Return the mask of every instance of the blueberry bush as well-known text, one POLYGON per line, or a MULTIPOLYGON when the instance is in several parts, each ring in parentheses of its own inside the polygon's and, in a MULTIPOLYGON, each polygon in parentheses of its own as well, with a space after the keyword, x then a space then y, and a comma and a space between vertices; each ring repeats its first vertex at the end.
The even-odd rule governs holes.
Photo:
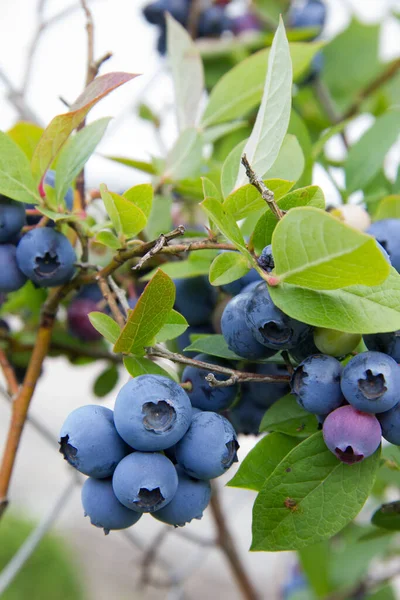
MULTIPOLYGON (((92 386, 98 398, 115 393, 114 411, 99 404, 83 406, 66 416, 59 441, 64 460, 87 477, 82 489, 83 510, 94 526, 109 531, 131 527, 145 514, 177 528, 201 518, 213 497, 213 482, 234 464, 242 435, 262 434, 227 485, 255 491, 251 551, 298 551, 300 564, 282 594, 288 598, 394 598, 390 585, 391 574, 375 578, 367 571, 373 558, 386 562, 399 552, 394 539, 400 528, 399 472, 400 468, 400 337, 400 176, 387 173, 384 161, 400 134, 399 90, 400 60, 383 63, 378 54, 379 25, 364 25, 353 18, 347 28, 332 40, 323 35, 328 12, 323 0, 255 0, 250 4, 225 0, 157 0, 145 6, 142 17, 158 30, 157 49, 167 62, 173 84, 177 135, 170 148, 149 160, 128 156, 106 157, 143 174, 143 182, 124 191, 110 189, 104 181, 94 190, 85 187, 84 167, 106 132, 109 118, 85 123, 92 106, 121 85, 135 86, 135 75, 119 71, 98 75, 104 59, 89 61, 87 86, 75 102, 43 128, 22 120, 0 137, 0 291, 2 295, 0 364, 14 405, 0 473, 0 501, 3 512, 9 502, 8 489, 28 409, 47 356, 66 356, 73 366, 101 359, 108 365, 92 386), (325 200, 324 190, 312 183, 315 165, 330 179, 340 203, 325 200), (349 141, 348 128, 362 114, 370 114, 372 123, 356 142, 349 141), (342 146, 343 160, 331 158, 330 140, 342 146), (126 384, 118 383, 123 368, 130 377, 126 384), (344 564, 355 559, 353 572, 344 571, 344 564), (9 325, 13 315, 20 317, 20 326, 9 325)), ((158 131, 164 118, 143 102, 138 115, 158 131)), ((256 598, 250 584, 241 586, 246 598, 256 598)))

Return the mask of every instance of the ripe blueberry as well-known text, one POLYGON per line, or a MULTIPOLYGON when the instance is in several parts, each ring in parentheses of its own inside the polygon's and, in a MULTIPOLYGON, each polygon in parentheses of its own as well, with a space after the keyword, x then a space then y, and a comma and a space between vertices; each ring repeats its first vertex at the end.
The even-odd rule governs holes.
POLYGON ((294 372, 291 380, 292 392, 296 395, 298 403, 308 412, 318 415, 322 415, 327 414, 338 408, 344 401, 340 385, 340 380, 342 369, 340 362, 331 356, 319 354, 309 357, 297 366, 294 372))
POLYGON ((400 368, 397 364, 391 357, 379 352, 370 351, 359 354, 350 360, 343 370, 341 381, 342 392, 349 403, 360 411, 368 413, 380 413, 391 409, 399 400, 398 396, 400 384, 400 368))
POLYGON ((100 479, 88 478, 85 482, 82 488, 81 497, 85 516, 88 516, 92 525, 104 529, 105 534, 108 534, 110 530, 118 530, 128 528, 137 522, 140 518, 141 514, 128 509, 119 502, 114 493, 111 479, 100 479))
POLYGON ((190 401, 185 391, 175 382, 166 377, 155 375, 142 375, 128 381, 121 389, 116 400, 114 410, 114 422, 119 435, 134 449, 142 451, 152 451, 162 450, 173 445, 181 439, 188 429, 192 418, 192 409, 190 401))
POLYGON ((389 442, 396 445, 400 445, 400 404, 398 403, 390 410, 385 412, 378 415, 378 419, 381 425, 383 437, 389 442))
POLYGON ((245 306, 245 318, 247 325, 258 342, 275 351, 294 348, 305 340, 310 330, 310 326, 290 318, 274 305, 268 291, 266 283, 262 282, 250 293, 245 306))
POLYGON ((326 8, 324 4, 321 0, 309 0, 304 6, 294 6, 291 10, 289 16, 289 25, 293 28, 317 27, 321 28, 324 26, 326 18, 326 8))
POLYGON ((248 398, 245 390, 243 390, 240 402, 231 409, 228 414, 228 418, 237 433, 247 435, 258 435, 261 422, 266 410, 259 405, 252 402, 250 397, 248 398))
POLYGON ((261 254, 258 259, 258 264, 267 272, 271 272, 275 267, 275 265, 272 253, 272 245, 270 244, 263 249, 261 254))
POLYGON ((23 203, 15 201, 7 197, 0 195, 0 243, 11 241, 20 231, 25 224, 26 223, 25 208, 23 203))
POLYGON ((151 453, 135 452, 125 457, 118 465, 115 470, 112 482, 114 492, 119 501, 128 508, 141 513, 146 512, 153 512, 162 508, 172 500, 178 488, 178 478, 175 467, 169 459, 160 453, 151 453))
POLYGON ((191 425, 188 431, 176 446, 176 457, 178 462, 188 474, 197 479, 210 479, 220 476, 229 469, 232 464, 238 460, 236 452, 239 447, 234 429, 227 419, 214 412, 204 411, 193 416, 191 425))
POLYGON ((27 280, 25 274, 21 271, 17 262, 16 253, 16 246, 9 244, 0 244, 0 292, 6 292, 4 293, 15 291, 21 288, 27 280))
POLYGON ((224 31, 228 30, 233 26, 230 19, 226 14, 224 6, 214 5, 204 10, 199 16, 197 30, 198 37, 219 37, 224 31))
POLYGON ((61 429, 60 436, 60 451, 68 462, 81 473, 96 478, 106 478, 111 476, 120 460, 130 451, 115 429, 112 410, 100 405, 86 405, 76 409, 69 414, 61 429))
POLYGON ((178 488, 172 500, 163 508, 153 513, 153 517, 160 521, 176 527, 182 527, 193 519, 202 519, 203 512, 209 503, 211 495, 211 487, 209 482, 192 478, 178 465, 176 469, 178 477, 178 488))
POLYGON ((17 260, 19 267, 24 274, 39 287, 52 287, 61 285, 71 279, 75 270, 74 265, 76 258, 74 250, 70 242, 63 234, 48 228, 39 228, 30 231, 24 235, 17 247, 17 260))
POLYGON ((338 408, 329 414, 326 418, 323 424, 323 436, 326 444, 330 451, 336 455, 338 459, 347 464, 353 464, 361 461, 374 453, 380 444, 381 438, 381 428, 378 419, 373 415, 360 412, 350 405, 346 405, 338 408))
POLYGON ((391 357, 398 363, 400 362, 400 330, 389 333, 381 333, 364 335, 363 338, 368 350, 381 352, 387 354, 391 357))
POLYGON ((322 351, 320 351, 315 344, 314 339, 314 330, 310 328, 310 330, 306 337, 296 346, 290 350, 290 354, 293 359, 296 363, 300 363, 311 355, 313 354, 317 354, 322 351))
POLYGON ((392 265, 397 271, 400 271, 400 219, 384 219, 373 223, 366 232, 373 236, 374 236, 388 254, 392 265))
MULTIPOLYGON (((182 383, 190 382, 193 388, 187 392, 192 406, 200 409, 218 412, 227 408, 233 403, 238 391, 238 384, 226 387, 212 387, 205 379, 211 370, 199 369, 192 366, 186 366, 182 375, 182 383)), ((228 362, 205 354, 200 354, 195 357, 195 360, 206 362, 219 366, 232 367, 228 362)), ((230 376, 215 373, 216 380, 225 381, 230 376)))
POLYGON ((196 326, 202 325, 209 322, 216 302, 216 290, 210 284, 206 276, 200 276, 191 278, 175 280, 176 292, 175 308, 179 312, 187 319, 189 325, 196 326))

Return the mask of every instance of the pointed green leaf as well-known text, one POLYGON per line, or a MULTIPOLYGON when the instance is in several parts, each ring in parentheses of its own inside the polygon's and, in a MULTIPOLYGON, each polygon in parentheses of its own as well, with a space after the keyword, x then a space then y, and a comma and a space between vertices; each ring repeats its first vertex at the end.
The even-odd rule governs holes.
POLYGON ((109 316, 103 313, 99 312, 91 312, 88 316, 91 323, 96 330, 100 332, 105 339, 111 343, 115 343, 118 338, 120 334, 120 328, 116 322, 109 316))
POLYGON ((248 251, 243 237, 235 220, 231 215, 225 212, 221 203, 216 200, 208 198, 201 203, 202 207, 218 228, 221 233, 229 240, 251 261, 252 257, 248 251))
POLYGON ((303 151, 297 138, 291 134, 286 134, 285 136, 277 157, 272 166, 266 172, 262 174, 262 178, 277 178, 286 180, 297 181, 303 173, 305 165, 305 159, 303 151))
POLYGON ((156 174, 156 170, 153 164, 149 162, 122 157, 116 156, 106 155, 103 157, 118 163, 144 172, 150 174, 156 174))
POLYGON ((210 268, 209 275, 210 283, 214 286, 220 286, 229 283, 238 279, 247 273, 251 268, 246 257, 239 253, 233 252, 226 252, 218 255, 214 260, 210 268))
POLYGON ((31 173, 29 161, 26 155, 23 151, 9 136, 0 131, 0 193, 15 200, 22 202, 37 204, 42 201, 31 173))
POLYGON ((223 336, 219 334, 214 334, 212 335, 206 335, 197 337, 184 351, 189 350, 194 352, 203 353, 222 358, 225 358, 229 360, 243 360, 229 349, 223 336))
POLYGON ((147 219, 143 211, 130 200, 113 192, 109 192, 105 184, 100 184, 100 190, 101 196, 114 227, 118 234, 123 234, 129 238, 133 237, 144 229, 147 219))
POLYGON ((166 323, 162 327, 155 337, 156 343, 161 343, 170 340, 174 339, 182 334, 187 329, 189 325, 185 318, 181 314, 174 310, 171 310, 168 316, 166 323))
POLYGON ((391 219, 400 219, 400 195, 391 195, 382 199, 378 205, 377 209, 374 214, 374 220, 391 219))
MULTIPOLYGON (((162 268, 162 271, 174 279, 183 279, 189 277, 195 277, 201 275, 208 275, 211 263, 218 251, 216 250, 208 250, 206 251, 192 252, 187 260, 165 263, 162 268)), ((144 282, 150 280, 156 272, 157 268, 141 278, 144 282)))
POLYGON ((43 133, 44 129, 41 127, 33 123, 22 121, 18 121, 12 128, 7 131, 7 135, 18 145, 30 161, 32 157, 34 150, 38 143, 43 133))
POLYGON ((291 317, 314 326, 336 329, 344 332, 365 334, 370 333, 390 332, 400 329, 400 275, 392 268, 389 276, 381 285, 372 287, 357 285, 335 290, 326 290, 320 291, 308 289, 284 283, 278 286, 269 288, 270 294, 273 301, 280 309, 291 317))
POLYGON ((136 377, 141 375, 150 374, 168 376, 168 373, 156 363, 147 358, 138 356, 133 357, 131 356, 125 356, 123 360, 125 368, 132 377, 136 377))
POLYGON ((372 517, 371 522, 378 527, 394 531, 400 531, 400 502, 398 501, 388 503, 384 504, 377 510, 375 512, 372 517))
POLYGON ((285 456, 299 443, 299 439, 280 433, 271 433, 260 440, 249 452, 241 463, 237 472, 227 485, 231 487, 245 488, 260 491, 267 479, 285 456))
MULTIPOLYGON (((275 199, 282 210, 287 211, 297 206, 312 206, 321 209, 325 209, 325 199, 322 190, 317 186, 309 186, 304 188, 300 188, 282 197, 277 199, 275 194, 275 199)), ((268 208, 260 218, 255 226, 251 240, 253 246, 257 254, 261 253, 264 247, 271 243, 273 232, 278 222, 273 213, 268 208)))
POLYGON ((297 402, 293 395, 288 394, 273 404, 265 414, 260 425, 260 432, 277 432, 284 433, 291 436, 306 437, 317 431, 318 423, 315 416, 305 411, 297 402))
MULTIPOLYGON (((254 127, 249 139, 246 144, 244 151, 254 171, 262 176, 271 168, 277 157, 287 131, 290 118, 292 91, 292 65, 288 43, 283 22, 281 19, 273 41, 269 57, 267 74, 263 96, 254 127)), ((240 165, 235 187, 239 187, 247 182, 244 166, 240 165)))
MULTIPOLYGON (((78 217, 69 213, 59 212, 54 211, 43 207, 38 206, 37 209, 39 212, 46 216, 50 219, 56 222, 64 220, 73 221, 77 221, 78 217)), ((46 193, 46 199, 49 200, 49 195, 46 193)), ((53 191, 54 194, 54 188, 53 191)))
POLYGON ((57 165, 55 185, 57 204, 61 203, 69 187, 73 181, 80 172, 92 154, 104 135, 111 118, 106 117, 98 120, 88 125, 67 141, 61 150, 58 158, 57 165))
POLYGON ((180 180, 197 176, 202 162, 202 137, 196 129, 191 128, 183 131, 167 155, 164 177, 165 179, 180 180))
MULTIPOLYGON (((264 210, 268 211, 268 204, 264 201, 256 188, 250 184, 246 184, 233 192, 226 198, 223 204, 223 209, 230 214, 237 220, 243 219, 250 214, 257 211, 264 210)), ((280 179, 270 179, 263 182, 274 194, 275 201, 279 201, 293 186, 293 182, 280 179)))
POLYGON ((145 347, 152 344, 155 337, 167 321, 174 304, 175 298, 175 287, 173 282, 168 275, 159 269, 143 291, 135 307, 130 313, 125 326, 121 332, 119 337, 114 346, 114 352, 129 353, 143 355, 145 347))
POLYGON ((93 387, 93 391, 96 396, 102 398, 111 392, 115 387, 117 383, 119 378, 119 374, 116 365, 112 365, 103 371, 97 378, 94 383, 93 387))
POLYGON ((253 538, 251 550, 262 551, 296 550, 329 538, 345 527, 360 511, 370 493, 380 461, 380 450, 362 462, 351 465, 342 464, 327 448, 323 439, 322 432, 318 432, 295 447, 279 464, 265 483, 255 502, 253 510, 253 538))
POLYGON ((167 28, 167 42, 168 56, 171 68, 175 94, 175 105, 177 114, 179 129, 182 130, 195 125, 200 103, 204 90, 204 77, 203 66, 199 51, 186 29, 173 18, 169 12, 166 16, 167 28))
POLYGON ((123 197, 136 205, 143 213, 148 220, 151 211, 153 200, 153 188, 151 184, 139 184, 141 185, 136 185, 130 188, 123 193, 123 197))
POLYGON ((222 201, 221 195, 215 184, 209 179, 206 177, 202 177, 201 179, 202 183, 203 195, 205 199, 208 198, 212 198, 218 201, 222 201))
POLYGON ((153 199, 152 207, 147 224, 145 229, 145 233, 148 239, 156 239, 161 233, 165 233, 172 230, 172 219, 171 215, 172 211, 172 197, 165 195, 163 196, 159 195, 155 195, 153 199))
POLYGON ((221 188, 224 199, 234 190, 240 163, 247 140, 243 140, 236 145, 227 156, 222 167, 221 174, 221 188))
POLYGON ((97 77, 88 86, 71 107, 70 112, 56 116, 45 130, 33 154, 31 164, 32 170, 35 180, 39 182, 66 141, 72 132, 84 119, 93 106, 100 100, 112 91, 127 82, 133 79, 137 75, 126 73, 120 73, 116 72, 97 77))
POLYGON ((121 244, 117 237, 110 231, 106 230, 103 230, 98 233, 95 238, 96 242, 104 245, 112 249, 116 250, 121 247, 121 244))
POLYGON ((314 289, 337 289, 354 284, 377 285, 381 283, 388 277, 391 268, 372 237, 351 228, 328 213, 312 207, 299 207, 289 211, 277 225, 272 236, 272 246, 275 265, 275 273, 282 281, 314 289))

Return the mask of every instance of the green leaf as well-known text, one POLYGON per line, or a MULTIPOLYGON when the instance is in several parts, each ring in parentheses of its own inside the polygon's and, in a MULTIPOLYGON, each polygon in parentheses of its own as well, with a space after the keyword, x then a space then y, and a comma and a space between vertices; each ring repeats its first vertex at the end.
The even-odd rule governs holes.
POLYGON ((290 6, 290 0, 254 0, 254 5, 257 11, 269 21, 273 21, 276 25, 278 24, 280 15, 286 13, 290 6))
POLYGON ((67 139, 72 132, 84 119, 93 106, 100 100, 112 91, 127 82, 133 79, 137 75, 126 73, 120 73, 116 72, 97 77, 88 86, 71 107, 70 112, 54 117, 45 130, 33 153, 31 165, 35 180, 40 181, 67 139))
POLYGON ((29 160, 31 160, 34 150, 40 139, 43 133, 44 129, 34 123, 19 121, 12 128, 7 131, 7 135, 20 147, 29 160))
POLYGON ((162 327, 155 337, 156 343, 161 343, 175 338, 181 335, 187 329, 189 325, 185 318, 181 314, 174 310, 171 310, 168 316, 166 323, 162 327))
POLYGON ((295 550, 306 547, 333 536, 354 518, 362 508, 372 487, 380 458, 380 451, 360 463, 349 465, 340 462, 327 448, 323 439, 322 432, 318 432, 295 447, 277 467, 266 481, 255 502, 253 510, 253 538, 251 550, 262 551, 295 550))
POLYGON ((291 317, 314 326, 334 329, 350 333, 370 333, 391 332, 400 328, 400 275, 392 268, 389 276, 382 285, 371 287, 358 285, 336 290, 317 291, 283 283, 278 286, 268 288, 273 301, 280 309, 291 317))
POLYGON ((114 352, 129 353, 143 355, 145 347, 152 344, 155 337, 168 320, 169 316, 174 304, 175 298, 175 287, 173 282, 168 275, 159 269, 145 288, 138 301, 134 309, 129 314, 126 324, 114 346, 114 352))
POLYGON ((379 527, 393 531, 400 531, 400 501, 395 501, 389 503, 383 504, 374 514, 371 520, 372 523, 378 527, 379 527))
MULTIPOLYGON (((223 76, 213 88, 202 119, 202 127, 209 127, 216 124, 241 118, 261 103, 271 49, 267 48, 256 53, 242 61, 223 76)), ((290 52, 293 65, 293 81, 299 80, 307 70, 314 56, 323 45, 319 42, 310 43, 296 42, 290 44, 290 52)))
POLYGON ((213 143, 229 134, 241 129, 247 129, 248 125, 246 121, 237 121, 230 123, 225 123, 213 126, 207 129, 203 132, 204 140, 205 144, 209 143, 213 143))
MULTIPOLYGON (((56 222, 64 220, 76 221, 78 217, 69 213, 65 212, 57 212, 53 210, 48 209, 44 207, 38 206, 37 209, 39 212, 46 216, 50 219, 56 222)), ((49 189, 49 193, 46 192, 46 196, 47 202, 49 202, 50 194, 53 193, 55 199, 55 193, 54 189, 47 186, 44 186, 49 189)))
POLYGON ((332 557, 329 543, 325 540, 314 545, 303 548, 298 551, 301 567, 309 583, 319 598, 326 597, 333 588, 330 578, 330 573, 332 557))
POLYGON ((239 356, 232 352, 228 347, 223 335, 217 334, 212 335, 199 336, 186 348, 184 350, 207 354, 214 356, 231 360, 242 360, 239 356))
POLYGON ((392 110, 377 118, 375 122, 369 130, 350 148, 346 162, 345 168, 347 188, 347 192, 350 193, 363 188, 375 177, 381 168, 385 157, 389 150, 397 140, 400 132, 400 110, 392 110))
POLYGON ((104 135, 111 118, 106 117, 98 120, 85 127, 71 138, 69 138, 61 150, 58 158, 55 184, 57 204, 62 203, 65 195, 69 187, 73 181, 80 172, 92 154, 104 135))
MULTIPOLYGON (((195 277, 201 275, 208 275, 211 263, 218 251, 214 250, 203 251, 205 250, 191 253, 188 259, 183 261, 171 262, 163 264, 162 269, 164 273, 175 279, 184 279, 190 277, 195 277)), ((151 279, 158 269, 156 268, 140 279, 143 281, 147 281, 151 279)))
POLYGON ((270 169, 261 176, 264 178, 276 178, 297 181, 303 173, 305 165, 305 160, 303 151, 297 138, 293 135, 287 134, 284 138, 283 142, 277 157, 274 163, 270 169))
POLYGON ((121 244, 117 237, 110 231, 104 230, 98 233, 95 238, 96 242, 104 245, 112 249, 116 250, 120 248, 121 244))
POLYGON ((174 181, 189 178, 198 175, 202 162, 202 138, 199 132, 194 128, 189 128, 182 132, 168 154, 166 160, 164 178, 174 181))
POLYGON ((229 283, 238 279, 247 273, 251 268, 246 257, 241 254, 234 252, 225 252, 216 256, 210 268, 209 277, 210 283, 214 286, 220 286, 229 283))
POLYGON ((101 312, 91 312, 88 316, 91 323, 96 330, 100 332, 103 337, 109 342, 113 344, 115 343, 121 333, 119 325, 109 316, 101 312))
POLYGON ((260 432, 278 432, 287 434, 291 436, 302 437, 306 437, 316 432, 318 425, 315 415, 306 412, 297 402, 293 395, 288 394, 273 404, 265 414, 260 425, 260 432))
POLYGON ((102 398, 111 392, 115 387, 118 381, 119 377, 118 369, 114 364, 103 371, 97 378, 94 383, 93 387, 93 391, 96 396, 102 398))
POLYGON ((162 233, 170 232, 172 228, 172 219, 171 215, 172 207, 172 201, 171 197, 167 196, 156 195, 153 200, 152 207, 145 230, 147 238, 152 240, 157 238, 162 233))
MULTIPOLYGON (((304 188, 300 188, 284 196, 277 200, 276 195, 275 199, 282 210, 286 211, 299 206, 312 206, 321 209, 325 209, 325 199, 322 190, 317 186, 309 186, 304 188)), ((270 244, 272 240, 272 234, 277 224, 277 220, 273 213, 268 208, 258 221, 254 229, 251 242, 257 254, 261 253, 264 247, 270 244)))
POLYGON ((139 184, 141 185, 136 185, 130 188, 123 193, 123 197, 133 203, 141 210, 147 219, 148 219, 151 212, 153 200, 153 188, 151 184, 139 184))
POLYGON ((167 372, 156 363, 147 358, 143 357, 135 356, 136 357, 128 356, 130 357, 125 356, 123 360, 124 365, 129 374, 133 377, 136 377, 141 375, 150 374, 166 376, 169 376, 167 372))
POLYGON ((123 165, 139 170, 152 175, 156 174, 156 169, 152 163, 139 160, 122 157, 116 156, 105 155, 104 158, 108 159, 123 165))
POLYGON ((15 200, 22 202, 37 204, 42 201, 31 173, 29 161, 26 155, 21 149, 9 136, 0 131, 0 193, 15 200))
POLYGON ((183 130, 195 125, 197 115, 204 90, 204 75, 203 66, 199 50, 186 29, 173 18, 169 12, 166 16, 167 28, 167 40, 168 56, 172 72, 175 96, 175 105, 177 114, 179 130, 183 130))
POLYGON ((243 140, 236 145, 227 156, 222 167, 221 174, 221 188, 224 199, 234 190, 241 159, 247 140, 243 140))
MULTIPOLYGON (((269 56, 267 75, 262 100, 253 129, 244 149, 248 159, 255 172, 262 177, 273 165, 277 157, 287 131, 290 118, 292 91, 292 65, 288 43, 282 18, 276 32, 269 56)), ((235 187, 239 187, 247 182, 244 166, 240 165, 235 187)))
POLYGON ((225 212, 221 203, 214 199, 208 198, 201 203, 202 207, 218 228, 221 233, 229 240, 251 261, 252 257, 248 251, 243 237, 235 220, 230 214, 225 212))
MULTIPOLYGON (((228 195, 223 204, 223 209, 230 214, 237 220, 243 219, 250 214, 257 211, 262 210, 268 211, 268 204, 264 201, 256 188, 250 184, 246 184, 228 195)), ((279 179, 270 179, 263 181, 268 189, 274 193, 275 201, 279 201, 293 186, 293 182, 279 179)))
POLYGON ((233 478, 228 482, 228 486, 255 490, 260 491, 264 485, 265 481, 289 452, 299 443, 299 439, 280 433, 271 433, 260 440, 249 452, 241 463, 237 472, 233 478))
POLYGON ((46 289, 34 287, 33 283, 28 280, 23 287, 16 291, 7 294, 5 302, 1 305, 0 312, 3 315, 7 315, 11 313, 16 313, 20 318, 28 313, 38 316, 47 296, 46 289))
POLYGON ((299 207, 291 210, 277 225, 272 236, 272 246, 275 265, 274 274, 283 281, 314 289, 337 289, 354 284, 377 285, 383 282, 389 275, 390 267, 372 237, 351 228, 328 213, 312 207, 299 207))
POLYGON ((109 192, 105 184, 100 184, 100 190, 101 196, 106 208, 108 214, 113 224, 114 228, 118 234, 123 234, 129 238, 134 237, 137 233, 141 232, 146 224, 147 219, 143 211, 130 200, 113 192, 109 192))
POLYGON ((374 220, 391 219, 391 218, 398 219, 400 218, 400 195, 391 195, 382 199, 379 203, 375 213, 374 214, 374 220))
POLYGON ((210 198, 214 199, 218 201, 222 201, 221 195, 215 184, 208 178, 206 177, 202 177, 201 179, 202 183, 202 187, 204 199, 209 198, 210 198))

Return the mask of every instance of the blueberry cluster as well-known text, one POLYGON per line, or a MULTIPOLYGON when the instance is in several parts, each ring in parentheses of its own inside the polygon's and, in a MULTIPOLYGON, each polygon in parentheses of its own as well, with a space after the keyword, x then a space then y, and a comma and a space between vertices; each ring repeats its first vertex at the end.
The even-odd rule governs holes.
POLYGON ((199 411, 195 402, 197 382, 193 387, 190 398, 180 385, 165 377, 157 375, 142 375, 131 380, 122 387, 116 399, 114 411, 102 406, 90 405, 77 408, 67 418, 60 432, 60 451, 68 462, 80 472, 89 476, 82 489, 82 501, 85 514, 89 516, 92 524, 105 530, 122 529, 135 524, 143 513, 150 513, 159 521, 181 527, 195 518, 200 519, 209 502, 211 489, 209 480, 224 474, 237 459, 238 443, 234 429, 226 418, 210 410, 211 404, 199 411))
MULTIPOLYGON (((51 227, 34 228, 21 236, 21 231, 27 222, 33 225, 31 217, 26 218, 26 209, 32 205, 25 205, 4 196, 0 196, 0 292, 7 293, 20 289, 29 278, 37 287, 51 287, 60 285, 68 281, 74 274, 75 253, 70 242, 63 234, 56 231, 51 227)), ((49 172, 44 180, 46 184, 54 186, 54 172, 49 172)), ((68 200, 72 199, 72 189, 67 192, 68 200)))

